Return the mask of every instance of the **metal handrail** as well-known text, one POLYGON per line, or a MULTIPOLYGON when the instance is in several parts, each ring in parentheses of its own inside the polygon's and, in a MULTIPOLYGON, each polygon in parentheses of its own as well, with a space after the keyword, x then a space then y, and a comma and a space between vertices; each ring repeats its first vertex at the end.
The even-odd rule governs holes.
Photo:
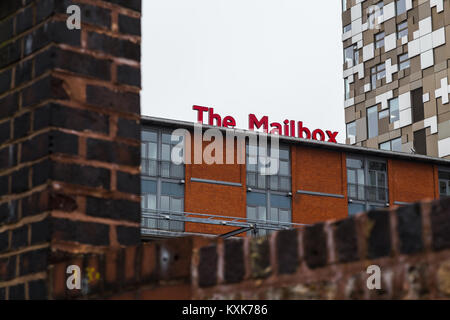
MULTIPOLYGON (((207 214, 176 211, 157 209, 142 209, 142 217, 151 219, 160 220, 196 223, 218 225, 243 228, 247 227, 266 230, 282 230, 293 229, 291 228, 306 226, 307 224, 292 223, 268 220, 259 220, 244 218, 227 216, 207 214)), ((142 227, 145 229, 153 229, 151 228, 142 227)))

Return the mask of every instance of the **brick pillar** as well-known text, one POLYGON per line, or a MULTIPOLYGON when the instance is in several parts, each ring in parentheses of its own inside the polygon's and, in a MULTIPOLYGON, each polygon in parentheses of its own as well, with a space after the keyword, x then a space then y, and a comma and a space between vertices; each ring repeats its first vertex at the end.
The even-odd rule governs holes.
POLYGON ((118 247, 140 243, 140 142, 140 22, 141 0, 113 0, 107 1, 85 0, 1 0, 0 5, 0 299, 43 298, 51 295, 48 279, 48 266, 69 252, 96 252, 105 247, 118 247), (66 7, 76 3, 81 9, 82 30, 69 30, 66 26, 66 7))

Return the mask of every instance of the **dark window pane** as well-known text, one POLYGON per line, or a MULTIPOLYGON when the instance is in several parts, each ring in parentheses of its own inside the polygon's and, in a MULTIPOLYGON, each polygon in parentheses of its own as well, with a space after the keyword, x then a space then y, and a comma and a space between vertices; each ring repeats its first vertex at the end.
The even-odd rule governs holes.
POLYGON ((164 195, 172 196, 177 197, 184 197, 184 185, 175 183, 163 182, 162 183, 161 194, 164 195))
POLYGON ((256 206, 266 206, 267 202, 267 199, 266 194, 253 192, 248 192, 247 195, 247 205, 256 206))
POLYGON ((425 155, 427 154, 426 147, 426 129, 421 129, 423 130, 415 131, 414 134, 414 148, 417 154, 425 155))
POLYGON ((290 209, 291 207, 291 198, 287 196, 284 196, 271 194, 270 197, 270 206, 276 208, 281 208, 290 209))
POLYGON ((367 111, 368 130, 368 134, 369 138, 375 137, 378 136, 378 115, 377 106, 373 106, 375 107, 368 108, 367 111))
POLYGON ((349 203, 348 208, 349 214, 350 216, 358 213, 366 211, 365 210, 365 206, 362 204, 349 203))
POLYGON ((411 91, 412 110, 413 112, 413 123, 424 120, 424 113, 423 94, 423 90, 422 88, 418 88, 418 89, 411 91))
POLYGON ((156 194, 157 192, 157 185, 156 181, 142 179, 141 182, 141 193, 144 194, 156 194))

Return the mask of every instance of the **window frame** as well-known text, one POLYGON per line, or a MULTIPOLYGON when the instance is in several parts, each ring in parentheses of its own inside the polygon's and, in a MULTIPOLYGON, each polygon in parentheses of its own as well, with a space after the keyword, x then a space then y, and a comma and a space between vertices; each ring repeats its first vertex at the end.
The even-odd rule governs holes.
POLYGON ((379 127, 378 122, 379 118, 378 109, 378 105, 374 105, 374 106, 369 107, 366 109, 367 127, 367 133, 368 139, 370 139, 378 136, 379 134, 379 127), (376 134, 372 135, 371 134, 369 114, 370 111, 375 115, 376 123, 376 134), (374 111, 372 112, 373 109, 374 111))
POLYGON ((358 47, 354 44, 353 44, 345 48, 344 49, 344 63, 345 63, 347 68, 351 68, 349 66, 348 60, 352 62, 352 66, 351 67, 355 66, 359 64, 359 60, 360 56, 358 47), (347 51, 348 49, 352 49, 351 54, 351 59, 347 57, 347 51))
POLYGON ((407 12, 408 11, 406 7, 406 0, 396 0, 396 6, 395 4, 396 14, 397 16, 407 12), (405 10, 403 12, 399 12, 399 3, 401 3, 401 1, 404 5, 405 10))
MULTIPOLYGON (((246 217, 249 218, 249 208, 256 208, 258 216, 260 207, 249 203, 248 204, 249 193, 256 195, 257 194, 262 194, 266 197, 265 206, 265 221, 270 221, 271 211, 273 208, 282 209, 288 209, 289 223, 292 222, 292 167, 292 161, 291 146, 288 144, 280 144, 278 149, 288 151, 288 159, 279 159, 285 162, 287 161, 288 171, 288 175, 278 173, 276 176, 278 180, 278 189, 276 190, 272 189, 271 180, 271 175, 264 176, 259 173, 260 162, 259 155, 259 146, 256 146, 257 150, 257 164, 252 164, 252 166, 256 166, 256 170, 248 170, 249 166, 249 162, 250 148, 247 140, 246 145, 246 185, 247 189, 246 212, 246 217), (289 209, 275 207, 271 200, 275 196, 286 197, 289 201, 289 209), (281 189, 281 178, 288 178, 289 189, 281 189), (249 174, 256 175, 255 185, 249 185, 249 174), (258 182, 261 177, 265 180, 263 188, 258 182)), ((256 235, 265 235, 270 233, 269 231, 262 229, 258 229, 256 235)), ((271 157, 268 151, 271 150, 270 143, 267 143, 266 156, 271 157)), ((278 221, 278 223, 286 223, 284 222, 278 221)), ((249 232, 249 235, 254 233, 249 232)), ((249 220, 257 222, 252 219, 249 220)))
POLYGON ((344 78, 344 90, 345 100, 349 100, 351 97, 351 92, 349 80, 348 78, 344 78))
POLYGON ((377 87, 376 82, 379 80, 381 80, 386 77, 386 75, 385 62, 378 64, 373 67, 371 67, 371 86, 372 90, 376 88, 377 87))
MULTIPOLYGON (((141 228, 152 231, 175 232, 185 232, 185 223, 181 221, 166 220, 145 217, 145 210, 154 210, 157 215, 162 211, 167 209, 162 209, 162 197, 168 196, 170 201, 173 199, 181 200, 181 211, 168 209, 169 212, 163 212, 170 215, 179 216, 183 214, 185 205, 185 179, 186 171, 185 164, 177 165, 173 164, 171 160, 163 160, 163 145, 168 145, 163 140, 163 134, 172 135, 173 131, 169 128, 160 128, 148 126, 142 128, 141 150, 143 147, 143 143, 147 142, 156 143, 156 159, 147 157, 149 153, 150 149, 145 151, 149 152, 145 156, 141 155, 141 161, 156 161, 157 165, 156 174, 151 174, 149 169, 147 172, 141 171, 141 181, 142 185, 146 181, 153 181, 156 185, 156 193, 143 193, 141 190, 141 206, 143 213, 141 224, 141 228), (163 192, 163 183, 168 183, 182 186, 183 191, 181 196, 170 195, 163 192), (143 136, 145 132, 151 132, 156 133, 156 142, 144 140, 143 136), (170 173, 172 165, 178 166, 182 168, 182 174, 173 177, 170 173), (161 162, 170 162, 169 167, 169 176, 163 176, 161 162), (156 197, 155 208, 151 208, 147 205, 149 200, 146 196, 153 195, 156 197)), ((174 146, 180 142, 170 142, 170 156, 174 146)), ((147 166, 150 170, 150 165, 147 166)), ((169 201, 169 206, 172 204, 169 201)), ((183 139, 183 143, 186 141, 183 139)))
POLYGON ((356 121, 353 121, 346 124, 346 129, 347 139, 350 139, 350 136, 354 136, 355 138, 355 142, 356 140, 356 135, 357 131, 356 126, 356 121), (353 135, 349 135, 349 127, 350 125, 354 126, 354 130, 355 134, 353 135))
POLYGON ((380 32, 374 35, 375 50, 376 49, 381 48, 385 46, 385 32, 383 31, 380 32), (382 34, 382 38, 378 39, 379 35, 380 37, 382 34))
MULTIPOLYGON (((387 160, 382 158, 376 157, 368 157, 357 155, 351 154, 347 154, 346 157, 347 158, 346 163, 347 181, 348 197, 349 209, 351 204, 358 205, 362 205, 365 207, 365 211, 368 211, 374 208, 386 208, 389 204, 389 171, 388 164, 387 160), (375 171, 369 169, 370 162, 374 162, 383 163, 386 167, 386 171, 384 171, 385 183, 383 187, 370 185, 369 182, 370 177, 369 175, 369 171, 375 171), (361 185, 358 183, 356 184, 357 194, 359 194, 363 189, 364 195, 364 199, 356 198, 351 197, 349 177, 349 171, 362 170, 363 173, 364 183, 365 184, 361 185), (379 188, 384 189, 384 200, 375 201, 367 198, 367 192, 366 188, 379 188), (361 161, 363 165, 363 168, 359 169, 348 167, 348 159, 353 160, 361 161)), ((359 182, 357 176, 356 176, 356 182, 359 182)), ((356 212, 352 214, 358 214, 356 212)))
POLYGON ((389 123, 393 123, 400 120, 400 112, 399 99, 400 98, 396 97, 389 100, 388 99, 389 113, 389 123), (397 105, 396 109, 393 111, 393 109, 391 103, 393 101, 397 100, 397 105), (395 111, 396 115, 396 117, 393 117, 393 115, 394 111, 395 111))
POLYGON ((438 169, 438 173, 439 191, 439 198, 448 197, 450 196, 450 178, 449 176, 449 179, 441 178, 441 173, 443 174, 447 174, 450 176, 450 168, 443 167, 439 167, 438 169), (441 193, 441 183, 444 182, 446 186, 446 193, 445 195, 441 193))
POLYGON ((409 69, 410 67, 410 60, 408 54, 409 53, 405 53, 405 54, 398 55, 398 57, 399 71, 409 69), (402 57, 405 57, 406 55, 406 59, 403 59, 402 61, 402 57), (404 65, 408 65, 404 67, 403 67, 404 65))
POLYGON ((401 137, 393 139, 390 140, 379 144, 379 148, 380 150, 396 152, 402 152, 401 149, 399 150, 393 150, 393 145, 394 141, 396 141, 400 140, 400 146, 401 148, 401 137), (385 144, 389 144, 389 148, 388 149, 384 149, 383 150, 382 145, 387 145, 385 144))
POLYGON ((397 39, 401 39, 405 36, 408 36, 408 21, 406 20, 397 24, 396 28, 397 32, 397 39), (402 34, 405 32, 406 30, 406 34, 402 34), (405 25, 405 27, 401 27, 404 25, 405 25))

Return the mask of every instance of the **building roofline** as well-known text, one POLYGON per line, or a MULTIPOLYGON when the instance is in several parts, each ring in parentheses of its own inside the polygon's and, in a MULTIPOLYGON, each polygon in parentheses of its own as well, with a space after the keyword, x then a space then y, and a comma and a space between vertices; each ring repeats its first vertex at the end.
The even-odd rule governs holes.
MULTIPOLYGON (((280 135, 279 137, 281 142, 315 148, 337 151, 343 151, 347 153, 368 155, 376 157, 382 157, 413 161, 432 163, 437 165, 450 166, 450 160, 422 155, 399 152, 381 150, 344 144, 327 142, 280 135)), ((194 128, 195 123, 186 121, 148 116, 141 116, 142 125, 159 125, 190 129, 194 128)), ((218 129, 222 131, 229 130, 237 130, 251 133, 254 131, 242 129, 233 129, 207 125, 203 123, 202 127, 205 129, 212 129, 210 128, 218 129)))

